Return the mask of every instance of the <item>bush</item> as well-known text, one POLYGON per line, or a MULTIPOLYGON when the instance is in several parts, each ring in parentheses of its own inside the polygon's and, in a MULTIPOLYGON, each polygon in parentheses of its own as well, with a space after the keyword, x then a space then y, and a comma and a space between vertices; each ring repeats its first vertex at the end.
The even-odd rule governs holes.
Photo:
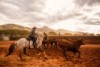
POLYGON ((51 35, 57 35, 57 33, 53 31, 52 31, 47 34, 51 35))

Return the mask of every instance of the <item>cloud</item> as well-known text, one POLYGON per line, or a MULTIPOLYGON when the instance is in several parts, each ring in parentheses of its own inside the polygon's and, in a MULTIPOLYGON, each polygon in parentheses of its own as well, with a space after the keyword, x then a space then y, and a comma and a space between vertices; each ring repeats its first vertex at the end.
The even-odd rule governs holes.
POLYGON ((58 23, 60 21, 72 19, 78 16, 81 16, 81 13, 75 12, 69 12, 69 14, 61 14, 64 12, 59 12, 61 13, 56 13, 55 15, 49 16, 48 17, 49 20, 46 21, 49 23, 55 23, 53 22, 58 23))
POLYGON ((80 8, 77 9, 79 10, 75 11, 80 14, 80 15, 73 17, 76 18, 81 21, 84 23, 82 24, 95 25, 100 25, 100 8, 99 10, 100 6, 100 5, 88 6, 86 5, 80 8))
POLYGON ((0 20, 6 19, 4 20, 7 21, 27 21, 25 22, 30 21, 28 22, 32 21, 32 18, 35 22, 36 21, 41 19, 41 17, 35 15, 37 12, 37 14, 41 14, 41 12, 44 7, 44 1, 46 0, 29 0, 31 1, 27 0, 1 0, 0 3, 0 15, 3 16, 1 14, 2 14, 5 16, 4 18, 0 18, 0 20), (29 13, 34 12, 31 14, 29 13))
POLYGON ((100 17, 100 12, 96 13, 94 14, 100 17))
POLYGON ((100 17, 95 15, 92 16, 94 17, 90 17, 83 14, 84 15, 80 16, 81 17, 77 19, 80 20, 84 23, 82 24, 94 25, 100 25, 100 17))
MULTIPOLYGON (((99 2, 100 4, 100 0, 67 0, 69 1, 65 0, 51 0, 53 1, 49 0, 1 0, 0 3, 0 22, 11 22, 15 23, 16 22, 20 22, 24 23, 25 22, 29 22, 34 25, 34 24, 37 25, 50 25, 55 24, 60 22, 64 23, 61 21, 67 20, 73 23, 77 23, 77 22, 81 24, 83 21, 83 24, 94 25, 98 25, 100 24, 99 20, 100 22, 100 9, 99 9, 100 7, 99 2), (76 5, 80 6, 80 8, 76 8, 75 6, 78 6, 76 5)), ((70 23, 68 22, 67 22, 65 23, 70 23)))
POLYGON ((96 4, 100 4, 100 0, 77 0, 73 1, 77 4, 79 5, 77 6, 82 6, 86 5, 91 6, 96 4))
MULTIPOLYGON (((48 13, 50 13, 52 12, 46 13, 41 12, 44 10, 45 11, 44 9, 46 5, 45 6, 45 2, 48 0, 29 0, 31 1, 25 0, 1 0, 0 3, 0 10, 1 8, 0 13, 4 15, 0 15, 4 17, 2 18, 0 18, 0 20, 2 20, 10 22, 16 22, 14 21, 19 22, 34 22, 32 23, 39 22, 43 22, 47 24, 48 24, 60 21, 67 19, 74 18, 75 16, 79 16, 81 14, 74 12, 72 12, 72 11, 68 13, 69 12, 65 11, 69 9, 70 10, 68 7, 68 6, 72 6, 69 4, 69 5, 64 5, 65 4, 66 0, 64 0, 64 4, 63 5, 63 1, 61 0, 58 1, 60 1, 58 5, 56 2, 57 0, 55 0, 55 2, 55 4, 53 4, 54 0, 53 2, 53 0, 52 1, 50 4, 51 6, 52 4, 55 6, 55 5, 56 3, 58 7, 60 7, 62 8, 57 8, 57 10, 61 9, 60 11, 55 11, 56 7, 55 8, 54 11, 56 12, 52 15, 48 13), (67 7, 65 10, 65 7, 63 6, 66 6, 67 7), (62 9, 63 7, 64 9, 63 11, 62 9), (59 5, 60 3, 60 6, 59 5)), ((70 0, 68 1, 73 4, 70 0)), ((46 3, 48 4, 50 3, 46 3)), ((74 7, 70 7, 72 8, 74 7)))
POLYGON ((93 19, 89 20, 91 19, 87 20, 86 19, 84 23, 90 25, 100 25, 100 20, 93 19))

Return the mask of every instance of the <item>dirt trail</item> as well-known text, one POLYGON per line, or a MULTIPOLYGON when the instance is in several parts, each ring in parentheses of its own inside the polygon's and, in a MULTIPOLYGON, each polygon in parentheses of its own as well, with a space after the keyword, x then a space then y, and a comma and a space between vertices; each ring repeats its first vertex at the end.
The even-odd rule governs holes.
MULTIPOLYGON (((37 55, 39 52, 37 50, 33 49, 27 50, 27 53, 30 54, 30 57, 25 55, 23 55, 24 60, 25 59, 24 61, 20 61, 20 59, 16 53, 16 52, 7 57, 4 57, 4 56, 7 52, 9 46, 11 42, 0 42, 0 67, 100 67, 100 44, 96 46, 92 45, 94 46, 90 45, 82 46, 80 50, 81 52, 81 58, 79 59, 75 56, 76 57, 72 58, 72 61, 70 61, 64 60, 66 59, 62 56, 61 52, 62 52, 59 48, 59 50, 57 49, 53 49, 49 48, 46 50, 47 56, 48 54, 48 58, 46 61, 42 55, 37 55)), ((73 56, 73 53, 70 54, 73 56)))

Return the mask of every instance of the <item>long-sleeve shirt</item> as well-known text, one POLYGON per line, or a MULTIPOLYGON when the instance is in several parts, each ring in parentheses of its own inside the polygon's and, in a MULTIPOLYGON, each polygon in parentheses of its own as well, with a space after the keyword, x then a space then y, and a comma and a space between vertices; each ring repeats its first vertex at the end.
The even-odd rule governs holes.
POLYGON ((36 35, 35 30, 36 29, 32 29, 29 35, 29 36, 34 37, 36 35))

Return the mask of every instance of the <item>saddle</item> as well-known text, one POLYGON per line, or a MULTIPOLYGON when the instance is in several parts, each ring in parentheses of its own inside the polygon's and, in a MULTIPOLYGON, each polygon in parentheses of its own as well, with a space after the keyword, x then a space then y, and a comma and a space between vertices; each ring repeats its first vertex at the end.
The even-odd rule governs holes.
POLYGON ((33 43, 33 45, 36 49, 36 44, 37 46, 36 41, 34 38, 34 40, 30 38, 26 38, 26 40, 34 42, 33 43))

